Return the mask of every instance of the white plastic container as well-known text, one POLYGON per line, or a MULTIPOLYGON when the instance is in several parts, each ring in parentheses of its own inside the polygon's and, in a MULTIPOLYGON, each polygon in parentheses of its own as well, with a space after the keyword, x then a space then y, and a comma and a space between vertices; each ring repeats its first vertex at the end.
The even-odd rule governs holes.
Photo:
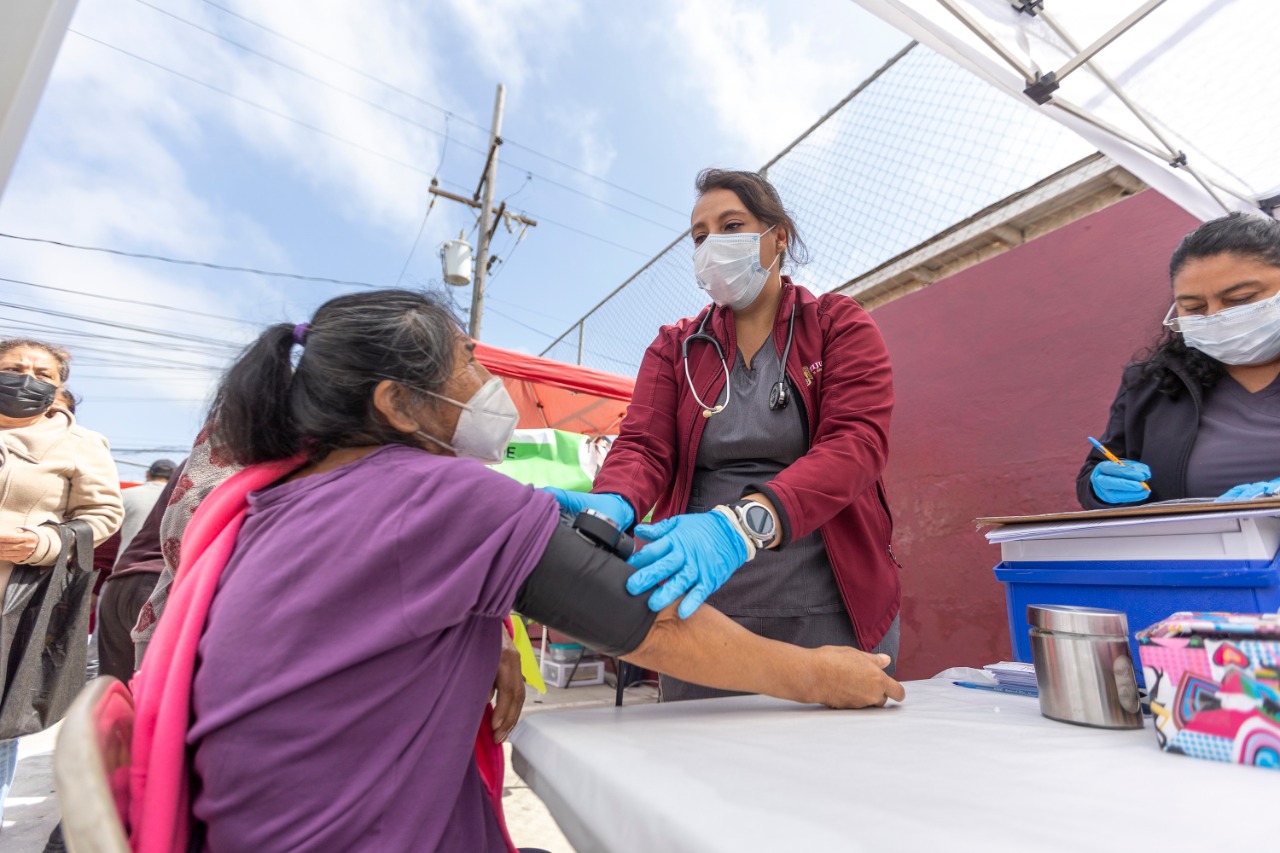
POLYGON ((1002 559, 1008 563, 1046 561, 1218 560, 1245 561, 1271 561, 1280 549, 1280 518, 1268 516, 1229 518, 1188 516, 1157 525, 1142 525, 1068 529, 1058 533, 1043 533, 1030 538, 1000 543, 1002 559))
POLYGON ((604 680, 604 661, 596 659, 583 660, 577 664, 576 673, 574 670, 575 664, 571 662, 559 662, 548 659, 541 662, 541 671, 544 679, 547 683, 560 688, 572 686, 584 686, 602 684, 604 680), (569 679, 571 672, 573 680, 570 684, 569 679))

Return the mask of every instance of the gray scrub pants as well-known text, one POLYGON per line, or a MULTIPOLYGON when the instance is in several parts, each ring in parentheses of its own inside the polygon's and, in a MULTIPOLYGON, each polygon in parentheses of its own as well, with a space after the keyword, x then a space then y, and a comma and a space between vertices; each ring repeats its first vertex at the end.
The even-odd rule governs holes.
MULTIPOLYGON (((860 649, 848 614, 844 612, 792 617, 729 617, 734 621, 756 635, 806 648, 815 648, 828 645, 847 646, 860 649)), ((660 679, 661 702, 666 702, 745 695, 741 693, 710 688, 662 675, 660 679)), ((871 651, 890 655, 892 661, 885 671, 891 676, 895 674, 900 638, 900 619, 896 616, 885 636, 871 651)))

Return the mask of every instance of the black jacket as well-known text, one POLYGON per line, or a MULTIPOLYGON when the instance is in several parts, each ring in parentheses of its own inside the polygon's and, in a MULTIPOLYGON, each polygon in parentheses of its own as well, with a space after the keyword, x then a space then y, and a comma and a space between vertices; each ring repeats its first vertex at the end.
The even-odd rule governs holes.
MULTIPOLYGON (((1142 377, 1142 365, 1133 363, 1125 369, 1120 388, 1112 405, 1108 425, 1100 441, 1118 457, 1142 462, 1151 468, 1151 493, 1145 502, 1186 498, 1186 470, 1199 426, 1203 395, 1201 387, 1175 362, 1168 362, 1168 367, 1183 381, 1185 392, 1173 397, 1159 391, 1154 377, 1142 377)), ((1092 471, 1105 457, 1094 448, 1089 454, 1077 478, 1078 500, 1086 510, 1115 506, 1099 500, 1089 483, 1092 471)))

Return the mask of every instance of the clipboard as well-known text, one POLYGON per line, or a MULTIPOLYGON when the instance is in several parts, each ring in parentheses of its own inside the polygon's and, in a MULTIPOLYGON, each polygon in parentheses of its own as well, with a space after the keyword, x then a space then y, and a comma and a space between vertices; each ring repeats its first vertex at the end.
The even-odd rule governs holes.
POLYGON ((977 528, 993 525, 1027 524, 1115 519, 1142 516, 1167 516, 1210 512, 1225 513, 1236 511, 1254 515, 1256 510, 1275 509, 1280 516, 1280 495, 1243 501, 1219 502, 1201 498, 1178 499, 1134 506, 1121 506, 1092 510, 1084 510, 1031 515, 979 517, 973 520, 977 528))

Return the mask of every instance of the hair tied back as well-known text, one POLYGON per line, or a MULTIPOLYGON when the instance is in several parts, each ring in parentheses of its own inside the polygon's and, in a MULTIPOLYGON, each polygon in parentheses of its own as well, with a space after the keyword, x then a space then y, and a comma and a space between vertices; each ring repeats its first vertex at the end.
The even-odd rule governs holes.
POLYGON ((300 346, 305 345, 305 337, 309 328, 309 323, 303 322, 294 326, 292 335, 294 343, 300 346))

